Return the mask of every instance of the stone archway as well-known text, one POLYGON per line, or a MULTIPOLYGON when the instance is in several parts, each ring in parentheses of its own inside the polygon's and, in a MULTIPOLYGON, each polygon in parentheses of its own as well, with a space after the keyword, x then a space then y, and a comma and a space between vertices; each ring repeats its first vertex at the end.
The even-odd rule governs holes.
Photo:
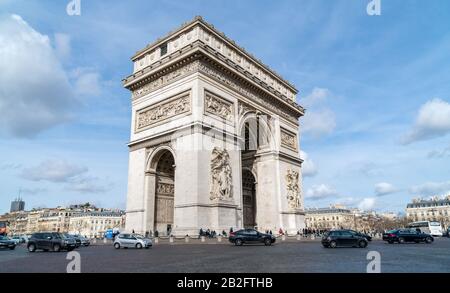
POLYGON ((162 235, 166 234, 170 235, 171 232, 174 226, 174 212, 175 168, 175 162, 172 153, 168 150, 162 150, 156 162, 155 173, 155 190, 154 223, 154 231, 158 231, 162 235))
POLYGON ((242 170, 241 174, 242 190, 242 224, 244 228, 261 228, 259 223, 261 219, 258 219, 258 205, 262 205, 258 200, 258 193, 260 193, 257 187, 258 177, 257 173, 259 158, 263 153, 272 152, 274 139, 270 124, 270 117, 256 112, 248 112, 241 118, 240 129, 240 133, 241 142, 240 146, 241 154, 241 166, 242 170))
POLYGON ((251 171, 247 169, 242 169, 242 185, 243 207, 243 224, 244 228, 253 228, 257 226, 256 219, 256 214, 257 210, 256 203, 256 181, 255 177, 251 171))

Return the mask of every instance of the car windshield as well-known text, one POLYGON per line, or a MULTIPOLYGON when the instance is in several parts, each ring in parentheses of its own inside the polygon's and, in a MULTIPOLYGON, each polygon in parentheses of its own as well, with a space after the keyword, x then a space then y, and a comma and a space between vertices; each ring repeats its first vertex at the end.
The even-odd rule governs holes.
POLYGON ((142 239, 145 237, 139 234, 133 234, 134 237, 138 239, 142 239))
POLYGON ((398 231, 396 230, 391 230, 387 231, 387 233, 395 233, 398 231))

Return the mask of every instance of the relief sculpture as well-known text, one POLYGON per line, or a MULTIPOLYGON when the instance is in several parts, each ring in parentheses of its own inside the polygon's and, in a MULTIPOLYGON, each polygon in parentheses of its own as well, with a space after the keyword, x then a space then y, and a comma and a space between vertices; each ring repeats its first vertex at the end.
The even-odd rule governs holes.
POLYGON ((287 184, 287 196, 288 204, 291 209, 296 209, 300 208, 300 197, 299 176, 299 172, 289 169, 287 172, 286 178, 287 184))
POLYGON ((211 169, 211 174, 210 197, 211 200, 225 200, 233 198, 232 187, 232 172, 229 153, 228 155, 227 150, 216 147, 212 150, 211 169))

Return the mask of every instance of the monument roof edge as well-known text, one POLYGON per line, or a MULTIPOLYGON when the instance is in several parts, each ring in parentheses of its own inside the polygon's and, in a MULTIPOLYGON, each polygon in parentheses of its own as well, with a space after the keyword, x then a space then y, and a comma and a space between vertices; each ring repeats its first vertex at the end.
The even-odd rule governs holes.
POLYGON ((183 24, 177 29, 170 32, 163 37, 158 39, 154 42, 149 44, 144 48, 136 52, 131 58, 132 61, 135 61, 149 52, 153 50, 163 43, 169 40, 174 36, 189 28, 199 24, 213 32, 222 38, 229 43, 243 54, 266 70, 277 79, 283 83, 291 89, 296 95, 300 92, 293 84, 282 77, 276 72, 267 65, 240 46, 233 40, 225 35, 224 33, 218 30, 211 24, 204 20, 204 18, 200 16, 195 16, 194 19, 183 24))

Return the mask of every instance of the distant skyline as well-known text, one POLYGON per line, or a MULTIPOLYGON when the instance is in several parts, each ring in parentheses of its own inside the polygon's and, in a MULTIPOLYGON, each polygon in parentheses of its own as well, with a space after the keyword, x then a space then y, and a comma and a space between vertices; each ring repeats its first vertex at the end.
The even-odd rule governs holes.
POLYGON ((450 57, 450 1, 382 0, 381 16, 369 16, 365 10, 369 0, 348 1, 344 0, 240 1, 236 0, 218 1, 118 1, 81 0, 81 16, 70 16, 65 12, 68 1, 32 0, 0 0, 0 214, 9 211, 11 201, 21 194, 29 209, 36 207, 56 207, 85 202, 104 207, 125 209, 128 171, 128 143, 130 132, 131 106, 130 93, 122 87, 121 80, 132 72, 131 55, 199 14, 299 89, 297 102, 306 108, 306 115, 301 120, 300 146, 303 159, 303 189, 306 207, 323 207, 338 203, 351 207, 381 211, 403 212, 411 198, 450 194, 450 57))

